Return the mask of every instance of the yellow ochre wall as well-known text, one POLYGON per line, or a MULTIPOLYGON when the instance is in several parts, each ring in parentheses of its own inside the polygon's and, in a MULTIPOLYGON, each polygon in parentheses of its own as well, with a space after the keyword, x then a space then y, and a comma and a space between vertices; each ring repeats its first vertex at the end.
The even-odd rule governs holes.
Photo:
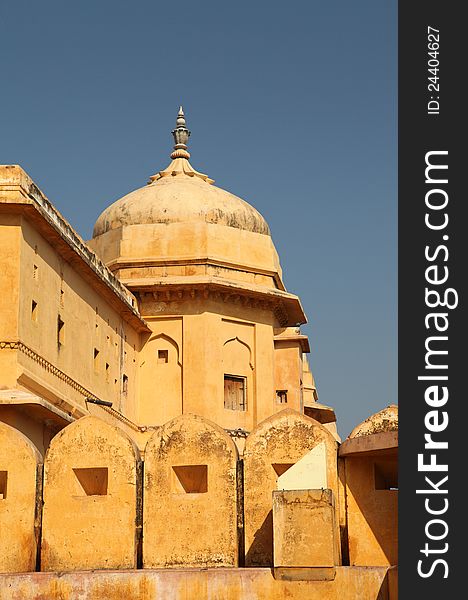
POLYGON ((298 343, 293 341, 275 341, 275 390, 287 390, 287 405, 279 404, 279 409, 290 408, 301 411, 303 403, 301 394, 303 374, 302 349, 298 343))
POLYGON ((42 463, 42 458, 33 444, 21 433, 12 427, 0 422, 0 572, 15 572, 34 571, 36 566, 36 553, 39 522, 35 522, 37 465, 42 463))
MULTIPOLYGON (((398 561, 398 490, 375 489, 374 470, 375 457, 345 457, 347 512, 350 565, 375 565, 379 566, 396 565, 398 561)), ((383 460, 389 461, 389 467, 397 469, 396 456, 377 459, 381 464, 383 460)))
POLYGON ((149 440, 145 451, 144 480, 143 565, 148 568, 215 567, 237 566, 237 486, 236 482, 237 450, 231 438, 217 425, 196 415, 184 415, 165 424, 149 440))
POLYGON ((180 414, 191 413, 206 417, 227 429, 241 428, 249 432, 262 420, 286 408, 300 409, 300 388, 302 367, 301 352, 296 343, 286 343, 286 349, 275 347, 273 339, 276 321, 272 311, 219 300, 199 294, 188 298, 184 296, 179 300, 153 300, 144 296, 141 302, 141 312, 152 332, 145 340, 139 355, 138 423, 145 425, 159 425, 180 414), (246 377, 246 407, 245 411, 225 409, 224 404, 224 374, 246 377), (288 388, 288 405, 277 404, 275 394, 275 371, 277 384, 288 388), (158 362, 158 350, 168 350, 168 363, 158 362))
POLYGON ((52 441, 44 461, 44 494, 41 553, 41 569, 45 571, 107 568, 120 569, 137 567, 136 507, 137 499, 137 464, 139 453, 134 443, 119 430, 92 416, 88 416, 78 420, 61 431, 52 441))
MULTIPOLYGON (((248 436, 244 453, 244 506, 246 566, 273 566, 273 530, 272 493, 277 487, 278 474, 281 469, 293 465, 312 449, 323 442, 326 448, 325 452, 327 488, 331 489, 335 500, 336 525, 339 521, 339 506, 337 464, 337 443, 328 430, 319 423, 295 411, 288 409, 270 417, 258 425, 256 429, 248 436)), ((339 536, 338 525, 334 535, 339 536)))
POLYGON ((19 225, 20 221, 19 215, 0 212, 0 237, 1 241, 0 264, 0 305, 0 370, 3 386, 8 387, 14 386, 16 382, 16 349, 9 343, 17 340, 18 334, 18 317, 20 262, 20 246, 21 242, 19 225))
POLYGON ((223 225, 188 221, 189 222, 162 224, 138 224, 116 228, 94 238, 88 242, 89 246, 96 251, 106 265, 118 274, 123 281, 130 282, 141 277, 186 276, 210 273, 236 280, 274 287, 272 278, 274 274, 282 275, 278 257, 270 236, 223 225), (210 268, 205 264, 211 261, 217 263, 216 268, 210 268))
POLYGON ((48 369, 44 369, 37 360, 36 355, 46 360, 97 397, 114 403, 114 407, 132 415, 134 408, 129 400, 134 394, 136 374, 136 357, 139 347, 139 336, 75 270, 71 265, 62 258, 26 219, 22 219, 21 226, 22 235, 21 252, 19 314, 19 337, 34 353, 30 355, 23 353, 19 354, 19 364, 22 369, 20 380, 26 388, 36 391, 52 402, 63 396, 76 405, 85 408, 84 394, 65 382, 48 369), (58 317, 64 322, 61 342, 58 343, 58 317), (128 376, 128 393, 124 394, 122 388, 123 373, 128 376), (37 303, 35 320, 31 314, 32 300, 37 303), (95 348, 99 352, 96 361, 94 357, 95 348))

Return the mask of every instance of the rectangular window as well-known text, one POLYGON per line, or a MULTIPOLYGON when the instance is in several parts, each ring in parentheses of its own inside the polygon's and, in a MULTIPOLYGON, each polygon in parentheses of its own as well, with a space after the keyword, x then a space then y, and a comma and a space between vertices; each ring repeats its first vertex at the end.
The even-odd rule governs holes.
POLYGON ((224 409, 246 411, 246 378, 237 376, 225 375, 224 378, 224 409))
POLYGON ((158 350, 158 363, 168 363, 168 350, 158 350))
POLYGON ((94 364, 94 368, 95 372, 98 372, 99 368, 99 357, 100 353, 98 349, 96 348, 94 348, 93 355, 94 364))
POLYGON ((37 302, 33 300, 32 299, 31 310, 31 317, 32 321, 37 322, 37 315, 38 311, 37 306, 37 302))
POLYGON ((105 372, 106 382, 109 382, 109 373, 110 367, 108 363, 106 363, 105 366, 105 372))
POLYGON ((279 404, 286 404, 287 402, 287 390, 276 390, 276 402, 279 404))
POLYGON ((128 377, 124 374, 122 378, 122 391, 125 396, 128 392, 128 377))
POLYGON ((57 343, 59 347, 64 344, 64 323, 59 314, 57 321, 57 343))
POLYGON ((7 495, 7 486, 8 472, 6 471, 0 471, 0 500, 6 499, 7 495))

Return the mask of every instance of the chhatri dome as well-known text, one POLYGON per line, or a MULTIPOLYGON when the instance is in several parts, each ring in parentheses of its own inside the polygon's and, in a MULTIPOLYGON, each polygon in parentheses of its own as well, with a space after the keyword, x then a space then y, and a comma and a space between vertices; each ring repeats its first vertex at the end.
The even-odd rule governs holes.
MULTIPOLYGON (((211 284, 214 277, 216 284, 255 286, 263 291, 286 293, 278 256, 272 240, 267 222, 255 208, 240 198, 213 185, 214 180, 194 169, 189 162, 190 155, 187 148, 190 132, 187 127, 182 107, 180 107, 173 135, 175 143, 169 166, 151 177, 148 184, 128 194, 105 209, 95 223, 93 237, 88 243, 113 273, 133 291, 161 284, 168 285, 211 284)), ((305 320, 300 308, 291 318, 296 323, 305 320)))
POLYGON ((152 176, 148 184, 128 194, 107 208, 97 220, 94 229, 93 238, 109 231, 127 225, 163 223, 190 222, 198 221, 215 224, 219 224, 261 234, 270 235, 269 227, 260 213, 245 201, 226 191, 213 185, 214 180, 194 169, 189 162, 190 155, 187 149, 187 142, 191 133, 187 128, 183 110, 180 106, 175 128, 172 132, 175 142, 174 149, 171 155, 172 161, 167 168, 152 176))

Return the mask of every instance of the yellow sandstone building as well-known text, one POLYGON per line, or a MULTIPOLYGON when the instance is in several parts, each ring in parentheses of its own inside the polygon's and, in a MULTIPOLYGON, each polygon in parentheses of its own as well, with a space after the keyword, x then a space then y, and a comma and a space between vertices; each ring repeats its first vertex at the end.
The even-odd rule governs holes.
POLYGON ((307 359, 309 343, 298 327, 307 321, 299 298, 285 289, 279 261, 266 220, 247 202, 213 185, 213 180, 191 167, 187 146, 190 133, 181 108, 173 134, 175 142, 169 166, 152 176, 147 184, 112 204, 96 220, 92 240, 85 243, 19 166, 0 166, 0 573, 0 599, 223 599, 394 600, 397 596, 397 408, 391 405, 359 425, 343 444, 337 435, 334 410, 320 403, 307 359))

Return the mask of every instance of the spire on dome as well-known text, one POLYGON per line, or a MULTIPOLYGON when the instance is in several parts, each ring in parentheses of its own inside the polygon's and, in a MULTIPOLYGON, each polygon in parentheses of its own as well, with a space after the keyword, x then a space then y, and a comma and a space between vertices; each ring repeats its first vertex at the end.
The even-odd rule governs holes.
POLYGON ((172 132, 175 142, 174 149, 170 156, 172 161, 167 168, 150 177, 148 184, 150 185, 165 177, 170 176, 185 175, 191 177, 198 177, 207 183, 211 184, 215 181, 206 175, 195 170, 188 161, 190 154, 187 150, 188 139, 191 133, 186 126, 184 111, 182 106, 180 106, 176 122, 176 127, 172 132))
POLYGON ((186 126, 185 116, 183 111, 183 107, 180 106, 176 122, 176 128, 172 132, 175 141, 174 150, 171 154, 172 159, 180 158, 184 158, 189 159, 190 155, 187 149, 188 138, 190 137, 191 133, 186 126))

